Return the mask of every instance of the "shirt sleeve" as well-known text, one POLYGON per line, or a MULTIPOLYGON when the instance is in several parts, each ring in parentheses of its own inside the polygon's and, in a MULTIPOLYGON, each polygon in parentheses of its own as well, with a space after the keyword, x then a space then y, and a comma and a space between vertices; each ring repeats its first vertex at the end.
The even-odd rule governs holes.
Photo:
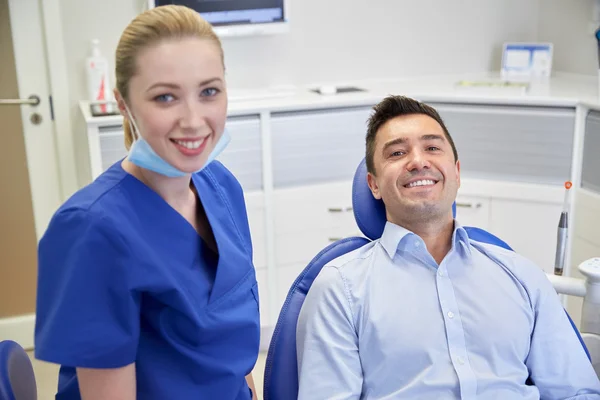
POLYGON ((537 287, 533 292, 533 302, 535 321, 531 341, 530 350, 526 363, 529 370, 531 379, 540 392, 541 399, 555 399, 600 400, 600 382, 569 320, 554 288, 541 269, 535 267, 540 271, 537 280, 537 287))
POLYGON ((134 268, 125 239, 113 225, 104 217, 85 210, 72 209, 60 212, 53 218, 38 248, 38 282, 35 339, 35 356, 42 360, 72 367, 99 368, 117 368, 135 362, 139 331, 140 310, 138 297, 129 287, 130 268, 134 268))
POLYGON ((360 399, 363 379, 358 347, 358 339, 347 294, 347 289, 338 269, 333 267, 324 267, 311 286, 300 312, 297 328, 297 347, 299 382, 299 399, 360 399))

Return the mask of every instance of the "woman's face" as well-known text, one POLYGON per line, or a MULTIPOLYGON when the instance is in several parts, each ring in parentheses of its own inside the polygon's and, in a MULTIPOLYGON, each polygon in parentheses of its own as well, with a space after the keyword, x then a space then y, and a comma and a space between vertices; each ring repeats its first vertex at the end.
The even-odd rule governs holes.
POLYGON ((129 82, 129 106, 141 135, 158 155, 174 167, 182 171, 191 173, 203 167, 208 157, 224 130, 227 112, 227 95, 221 54, 216 44, 207 39, 185 38, 162 41, 141 51, 136 60, 137 72, 129 82))

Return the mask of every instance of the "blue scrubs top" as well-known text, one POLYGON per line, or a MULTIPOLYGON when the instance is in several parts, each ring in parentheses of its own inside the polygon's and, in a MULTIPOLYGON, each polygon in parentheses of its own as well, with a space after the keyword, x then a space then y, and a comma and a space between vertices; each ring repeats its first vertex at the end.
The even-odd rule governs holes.
POLYGON ((244 377, 251 372, 258 356, 260 331, 257 282, 253 265, 250 235, 242 189, 231 173, 216 160, 194 176, 192 180, 212 228, 218 248, 218 255, 211 251, 190 224, 155 192, 124 170, 119 161, 93 182, 73 195, 54 215, 38 249, 38 289, 35 340, 36 358, 61 365, 57 399, 80 399, 75 367, 96 368, 116 368, 136 363, 137 395, 139 399, 251 399, 251 394, 244 377))

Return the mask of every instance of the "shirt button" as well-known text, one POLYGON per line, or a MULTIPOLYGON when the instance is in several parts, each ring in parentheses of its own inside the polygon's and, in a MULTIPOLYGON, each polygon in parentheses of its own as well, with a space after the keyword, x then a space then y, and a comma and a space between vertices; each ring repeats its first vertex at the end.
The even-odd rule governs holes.
POLYGON ((441 278, 442 277, 444 276, 444 272, 440 270, 438 270, 438 274, 441 278))
POLYGON ((464 363, 465 363, 463 358, 459 356, 458 358, 457 356, 457 363, 460 365, 464 365, 464 363))
POLYGON ((420 246, 420 242, 416 242, 414 243, 415 247, 419 247, 420 246))
POLYGON ((450 312, 447 313, 448 317, 451 319, 454 317, 454 313, 450 311, 450 312))

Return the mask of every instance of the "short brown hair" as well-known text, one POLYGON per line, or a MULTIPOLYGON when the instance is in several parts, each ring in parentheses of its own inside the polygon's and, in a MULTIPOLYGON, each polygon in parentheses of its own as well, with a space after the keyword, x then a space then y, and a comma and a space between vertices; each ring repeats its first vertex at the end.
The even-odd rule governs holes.
POLYGON ((433 107, 408 97, 400 96, 389 96, 373 107, 374 112, 368 120, 368 126, 366 138, 366 164, 368 173, 375 174, 375 170, 373 158, 374 158, 376 135, 378 131, 387 121, 400 116, 416 114, 424 114, 434 119, 442 128, 447 139, 451 145, 455 161, 458 161, 458 154, 454 143, 442 119, 438 113, 433 107))

